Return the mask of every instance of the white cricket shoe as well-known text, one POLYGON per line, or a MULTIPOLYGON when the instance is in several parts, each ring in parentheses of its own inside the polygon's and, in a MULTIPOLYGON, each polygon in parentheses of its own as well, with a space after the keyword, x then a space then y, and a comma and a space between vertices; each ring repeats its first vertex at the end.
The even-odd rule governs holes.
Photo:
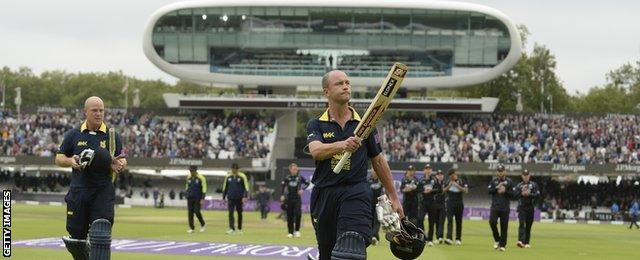
POLYGON ((461 240, 456 240, 455 245, 460 246, 462 245, 461 240))
POLYGON ((530 244, 525 244, 524 247, 526 248, 530 248, 531 247, 530 244))
POLYGON ((506 248, 504 247, 499 247, 499 249, 498 250, 502 252, 506 251, 506 248))
POLYGON ((190 234, 194 232, 194 230, 192 229, 188 229, 190 230, 185 231, 190 234))
POLYGON ((230 229, 226 231, 225 234, 230 235, 232 235, 236 232, 232 229, 230 229))
POLYGON ((199 230, 199 232, 204 232, 206 230, 205 226, 202 226, 199 230))
POLYGON ((301 237, 301 233, 299 231, 295 231, 294 233, 294 237, 299 238, 301 237))
POLYGON ((434 246, 434 243, 431 241, 430 240, 427 244, 427 246, 432 247, 434 246))
POLYGON ((499 247, 499 243, 497 242, 495 242, 493 246, 494 249, 498 249, 499 247))
POLYGON ((294 235, 290 233, 291 234, 287 234, 287 238, 293 238, 294 236, 294 235))

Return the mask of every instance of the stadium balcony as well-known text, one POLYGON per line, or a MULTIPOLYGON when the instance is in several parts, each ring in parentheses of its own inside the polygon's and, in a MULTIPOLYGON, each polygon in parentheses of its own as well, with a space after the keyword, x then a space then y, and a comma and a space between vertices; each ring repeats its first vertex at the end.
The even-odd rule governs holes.
POLYGON ((411 67, 411 77, 428 77, 449 75, 453 66, 451 54, 428 54, 430 53, 400 55, 386 52, 374 52, 364 51, 360 53, 356 50, 274 50, 270 53, 235 50, 222 50, 214 55, 213 62, 209 68, 209 72, 246 75, 279 76, 321 76, 328 70, 334 68, 342 70, 354 77, 385 77, 389 67, 397 60, 402 60, 411 67))

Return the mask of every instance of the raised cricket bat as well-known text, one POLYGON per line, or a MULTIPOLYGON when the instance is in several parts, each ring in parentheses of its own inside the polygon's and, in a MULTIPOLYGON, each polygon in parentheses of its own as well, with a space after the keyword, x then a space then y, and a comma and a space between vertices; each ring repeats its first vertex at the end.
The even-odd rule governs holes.
MULTIPOLYGON (((354 132, 354 136, 358 137, 361 139, 366 139, 377 123, 390 103, 395 94, 399 88, 408 70, 407 66, 401 63, 394 63, 387 76, 383 82, 377 94, 368 108, 354 132)), ((350 152, 345 151, 337 165, 334 167, 333 172, 337 174, 340 173, 344 165, 351 155, 350 152)))

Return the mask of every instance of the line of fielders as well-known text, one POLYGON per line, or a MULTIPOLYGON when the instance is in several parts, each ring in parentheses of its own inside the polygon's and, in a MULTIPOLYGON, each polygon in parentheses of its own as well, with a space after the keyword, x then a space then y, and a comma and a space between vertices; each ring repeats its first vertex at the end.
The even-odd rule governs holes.
MULTIPOLYGON (((441 169, 434 172, 430 164, 426 164, 421 178, 416 177, 414 166, 409 166, 401 182, 400 190, 403 194, 403 208, 408 219, 418 227, 425 231, 427 239, 427 246, 434 246, 435 243, 462 246, 462 222, 464 207, 463 195, 469 192, 469 186, 467 180, 458 173, 456 169, 450 169, 446 175, 441 169), (425 217, 429 218, 425 229, 425 217), (445 236, 445 219, 447 224, 445 236), (453 227, 455 223, 455 234, 453 227)), ((510 207, 510 200, 518 200, 518 215, 519 225, 517 246, 521 248, 530 248, 531 229, 533 222, 535 203, 540 194, 539 186, 534 182, 530 180, 532 174, 526 169, 521 174, 522 181, 516 184, 510 178, 506 177, 506 168, 501 164, 497 168, 497 175, 493 177, 488 186, 488 193, 492 196, 489 225, 491 229, 494 241, 493 248, 500 251, 505 251, 510 207)), ((377 198, 376 196, 384 192, 380 186, 374 172, 369 179, 370 186, 373 192, 373 201, 377 198)), ((374 217, 374 245, 379 241, 378 230, 379 225, 374 217)))

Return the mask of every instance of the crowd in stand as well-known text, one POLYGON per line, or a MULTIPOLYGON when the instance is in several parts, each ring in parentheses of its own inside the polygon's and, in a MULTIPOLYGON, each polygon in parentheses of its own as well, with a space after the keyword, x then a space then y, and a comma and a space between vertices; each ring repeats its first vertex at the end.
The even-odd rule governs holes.
POLYGON ((586 181, 574 182, 576 181, 566 182, 560 182, 554 179, 548 178, 540 178, 539 182, 541 190, 541 209, 544 211, 551 209, 579 210, 585 207, 590 208, 603 207, 610 208, 613 204, 617 204, 619 208, 626 209, 631 205, 636 198, 640 198, 640 186, 639 179, 610 180, 605 182, 600 181, 596 184, 586 181))
MULTIPOLYGON (((467 162, 541 163, 588 164, 617 163, 640 164, 640 118, 634 115, 584 116, 580 117, 509 114, 463 115, 458 114, 433 117, 417 116, 394 117, 379 127, 383 137, 383 148, 387 153, 390 161, 467 162)), ((106 120, 109 125, 117 127, 125 145, 125 152, 131 157, 209 158, 213 159, 242 158, 265 158, 269 152, 269 144, 265 140, 271 133, 275 123, 274 118, 251 115, 194 115, 187 117, 163 117, 148 113, 142 114, 107 113, 106 120)), ((33 155, 49 157, 54 155, 67 130, 81 124, 81 110, 74 113, 60 113, 50 112, 16 115, 0 114, 0 155, 33 155)))
POLYGON ((69 186, 70 182, 69 175, 62 173, 50 173, 42 174, 39 172, 32 174, 28 174, 24 171, 18 171, 12 172, 6 169, 0 169, 0 182, 7 183, 12 183, 19 190, 25 192, 27 191, 32 192, 60 192, 66 190, 65 188, 69 186))
MULTIPOLYGON (((161 157, 180 158, 208 158, 212 159, 265 158, 269 152, 269 143, 265 140, 271 134, 275 123, 274 119, 270 117, 261 117, 254 115, 231 115, 227 116, 212 114, 183 117, 163 117, 148 113, 138 115, 130 113, 107 113, 105 120, 110 127, 115 126, 125 145, 124 152, 130 157, 146 157, 157 158, 161 157)), ((78 109, 75 113, 68 114, 52 112, 16 115, 8 114, 0 114, 0 156, 32 155, 48 157, 53 156, 61 143, 66 131, 81 124, 80 120, 84 117, 78 109)))
POLYGON ((587 164, 620 163, 640 164, 640 117, 632 115, 583 116, 579 117, 509 114, 457 115, 432 117, 419 116, 413 117, 393 117, 380 127, 383 137, 383 150, 387 151, 390 161, 466 162, 540 163, 587 164))

